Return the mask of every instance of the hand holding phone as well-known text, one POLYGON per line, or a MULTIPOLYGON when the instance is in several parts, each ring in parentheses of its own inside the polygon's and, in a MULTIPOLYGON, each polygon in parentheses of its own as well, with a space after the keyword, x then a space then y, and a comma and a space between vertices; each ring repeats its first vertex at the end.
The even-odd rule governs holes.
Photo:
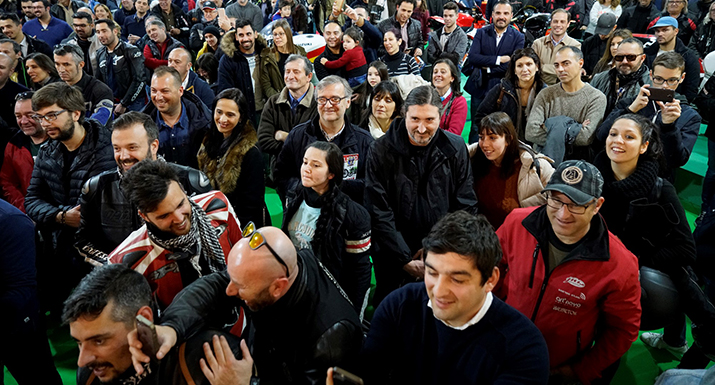
POLYGON ((675 91, 670 89, 662 88, 650 87, 649 90, 650 92, 649 99, 653 101, 659 101, 668 103, 673 101, 675 95, 675 91))
POLYGON ((363 380, 359 377, 349 372, 338 367, 333 367, 333 381, 334 385, 364 385, 363 380))
POLYGON ((137 336, 142 345, 142 352, 153 360, 155 360, 160 345, 159 344, 155 326, 153 322, 141 315, 137 315, 136 318, 137 336))

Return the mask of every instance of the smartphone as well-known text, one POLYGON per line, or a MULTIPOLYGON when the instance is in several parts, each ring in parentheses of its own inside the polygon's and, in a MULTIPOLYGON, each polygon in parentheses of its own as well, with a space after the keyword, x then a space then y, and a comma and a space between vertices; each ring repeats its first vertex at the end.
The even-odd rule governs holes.
POLYGON ((222 8, 218 8, 218 16, 221 18, 227 18, 225 8, 221 7, 222 8))
POLYGON ((333 3, 334 10, 337 9, 341 12, 345 10, 345 0, 335 0, 334 5, 333 3))
POLYGON ((673 90, 662 88, 649 87, 650 94, 649 99, 654 101, 669 102, 674 101, 675 91, 673 90))
POLYGON ((353 374, 338 367, 333 367, 333 381, 335 385, 364 385, 363 380, 359 377, 353 374))
POLYGON ((155 360, 159 347, 158 339, 154 323, 141 315, 137 315, 136 318, 137 335, 139 340, 142 344, 142 352, 148 356, 153 360, 155 360))

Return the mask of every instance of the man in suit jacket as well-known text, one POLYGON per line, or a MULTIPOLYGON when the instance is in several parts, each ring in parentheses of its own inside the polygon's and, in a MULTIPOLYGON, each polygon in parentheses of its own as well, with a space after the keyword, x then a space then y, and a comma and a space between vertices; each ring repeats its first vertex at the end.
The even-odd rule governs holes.
POLYGON ((499 83, 505 74, 512 54, 516 50, 524 47, 524 35, 514 28, 509 28, 512 16, 512 8, 508 0, 500 0, 494 7, 492 15, 493 24, 478 30, 474 38, 468 57, 468 61, 463 71, 467 74, 471 73, 464 89, 471 95, 471 110, 474 114, 487 91, 499 83))

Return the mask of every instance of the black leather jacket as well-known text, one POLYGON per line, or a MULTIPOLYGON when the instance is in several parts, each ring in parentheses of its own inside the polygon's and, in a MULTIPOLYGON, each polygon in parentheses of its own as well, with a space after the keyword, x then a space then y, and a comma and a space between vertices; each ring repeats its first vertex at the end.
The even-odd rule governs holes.
MULTIPOLYGON (((261 383, 282 384, 324 384, 327 368, 333 366, 343 366, 355 358, 361 347, 363 337, 358 315, 328 276, 323 272, 310 251, 300 250, 297 257, 298 275, 287 293, 276 302, 257 312, 246 311, 254 329, 254 340, 248 344, 252 347, 253 357, 261 383)), ((224 271, 203 277, 185 288, 166 310, 162 317, 162 324, 175 329, 179 342, 200 330, 204 330, 212 322, 223 322, 235 320, 231 311, 236 305, 243 306, 239 298, 226 296, 226 288, 230 280, 228 273, 224 271)))
MULTIPOLYGON (((114 78, 117 89, 113 90, 115 98, 119 100, 124 107, 131 105, 137 98, 144 97, 144 90, 146 75, 146 70, 143 53, 136 47, 120 40, 113 52, 115 59, 113 65, 114 78)), ((104 46, 97 51, 98 68, 97 79, 107 84, 108 72, 107 62, 108 56, 108 49, 104 46)))
MULTIPOLYGON (((120 188, 121 176, 117 168, 100 174, 90 179, 84 184, 80 198, 81 212, 81 219, 79 228, 75 236, 75 246, 80 254, 88 262, 95 264, 106 264, 108 254, 112 251, 128 236, 142 225, 137 209, 123 193, 120 188)), ((211 190, 211 186, 207 177, 202 172, 192 168, 169 163, 175 168, 181 184, 189 196, 205 193, 211 190)))

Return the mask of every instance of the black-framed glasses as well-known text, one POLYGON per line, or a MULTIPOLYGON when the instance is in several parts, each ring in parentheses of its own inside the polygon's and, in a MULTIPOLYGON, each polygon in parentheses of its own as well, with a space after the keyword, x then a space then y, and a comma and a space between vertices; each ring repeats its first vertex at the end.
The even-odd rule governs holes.
POLYGON ((569 203, 563 202, 555 198, 548 192, 546 194, 547 201, 547 205, 552 208, 556 210, 560 210, 564 205, 570 213, 577 215, 581 215, 585 213, 587 208, 592 204, 590 203, 583 205, 578 205, 573 203, 569 203))
POLYGON ((677 77, 673 78, 666 79, 659 76, 655 76, 652 78, 654 85, 663 85, 664 83, 672 87, 673 87, 679 84, 680 78, 677 77))
POLYGON ((32 115, 32 118, 36 121, 40 122, 40 121, 44 120, 47 122, 52 122, 56 120, 59 115, 67 111, 65 108, 61 110, 49 113, 45 115, 36 114, 32 115))
POLYGON ((634 62, 641 54, 635 55, 637 54, 629 54, 627 55, 618 55, 614 56, 614 61, 618 62, 622 62, 625 58, 626 59, 630 62, 634 62))
POLYGON ((317 104, 322 106, 330 102, 330 104, 334 106, 335 105, 339 104, 343 99, 347 99, 348 97, 347 96, 343 97, 340 97, 334 96, 329 98, 323 97, 317 97, 316 102, 317 100, 317 104))
POLYGON ((260 231, 256 229, 254 222, 249 222, 244 228, 242 234, 243 238, 249 238, 248 242, 249 246, 252 250, 256 250, 262 246, 265 245, 280 264, 285 267, 286 271, 286 277, 290 277, 290 274, 288 266, 285 262, 268 243, 266 239, 260 231))

